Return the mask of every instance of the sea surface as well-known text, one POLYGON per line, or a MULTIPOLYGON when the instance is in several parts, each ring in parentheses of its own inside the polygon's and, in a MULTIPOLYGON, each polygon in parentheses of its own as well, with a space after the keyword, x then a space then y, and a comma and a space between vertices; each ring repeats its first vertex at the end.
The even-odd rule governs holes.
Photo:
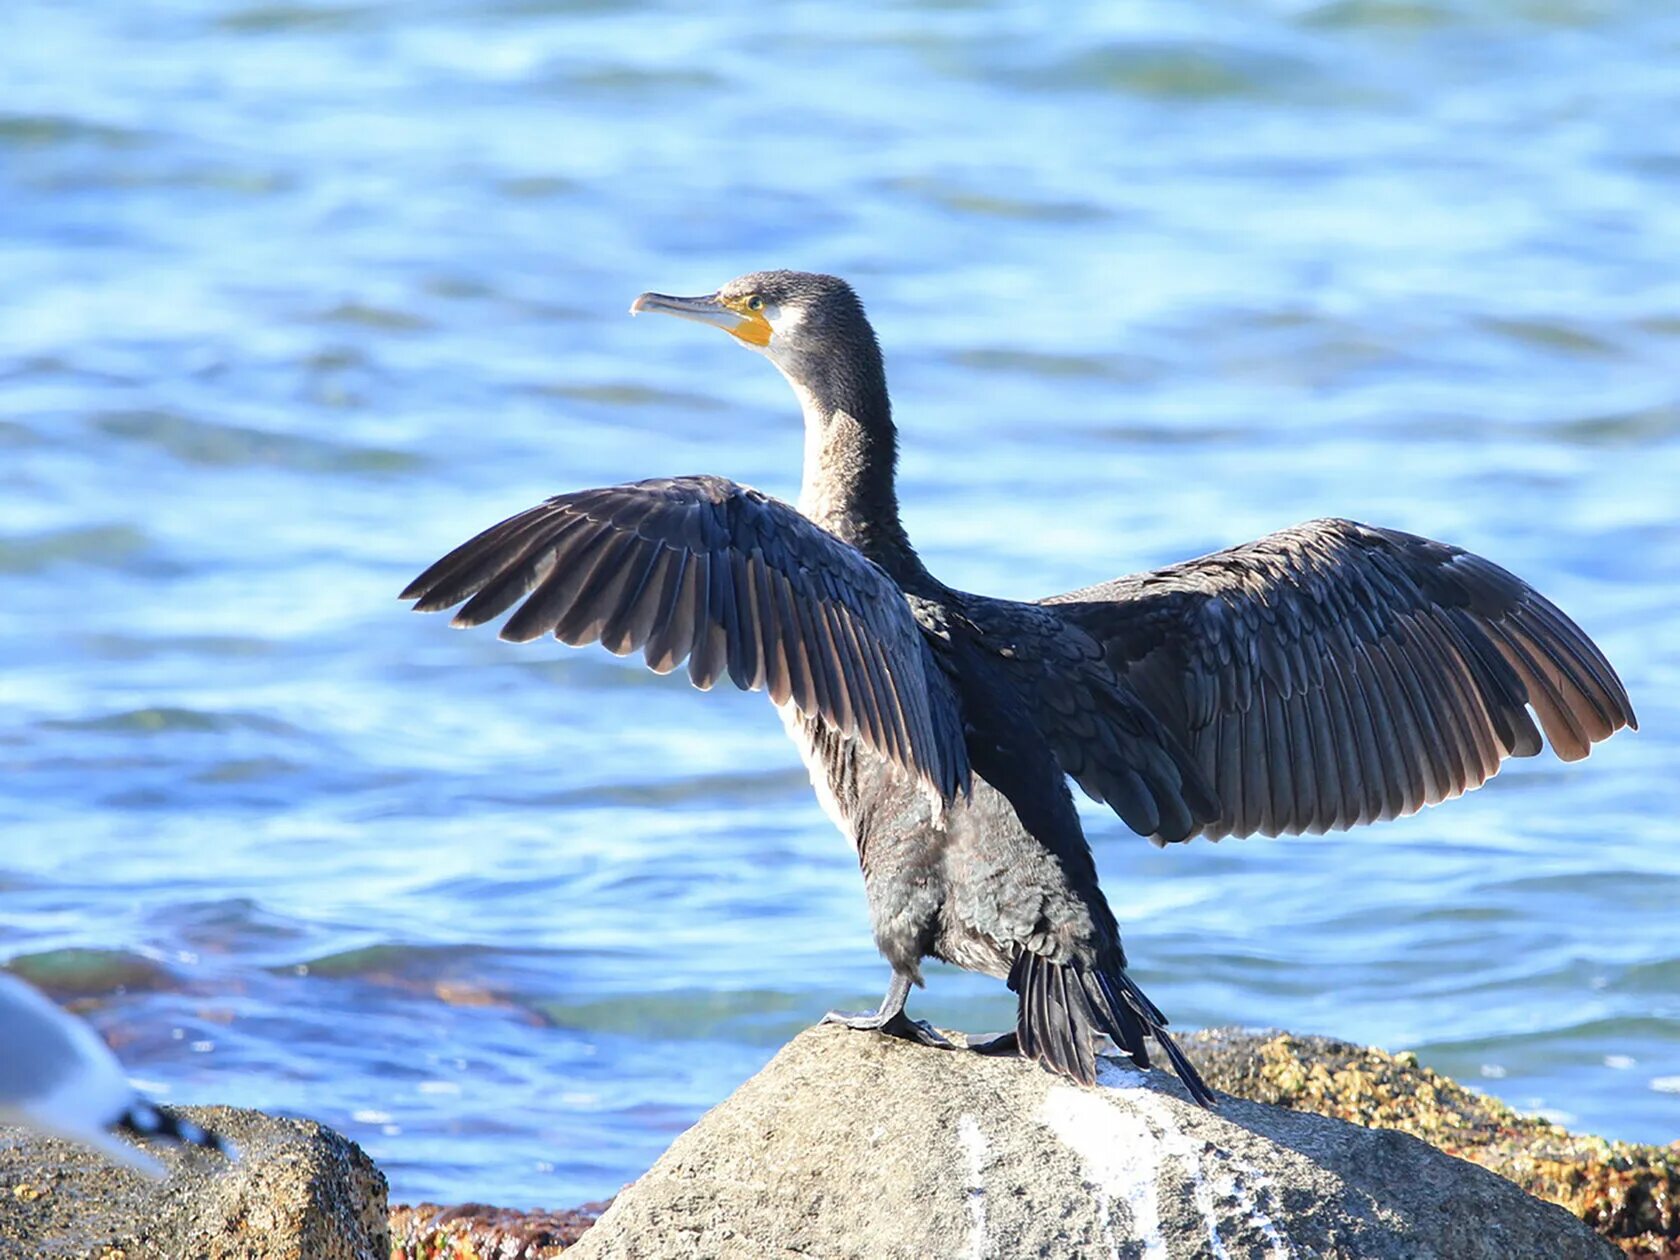
MULTIPOLYGON (((883 337, 903 436, 906 521, 929 566, 954 586, 1031 598, 1224 546, 1314 515, 1344 515, 1456 541, 1524 575, 1579 620, 1621 670, 1643 722, 1577 765, 1524 761, 1466 800, 1357 834, 1152 848, 1095 808, 1088 829, 1141 981, 1179 1025, 1275 1025, 1399 1049, 1515 1104, 1618 1139, 1680 1139, 1680 7, 1637 0, 1149 0, 1115 5, 555 2, 10 2, 0 20, 0 959, 92 1018, 142 1084, 170 1102, 227 1102, 316 1117, 360 1141, 390 1174, 394 1198, 562 1206, 611 1193, 828 1007, 872 1005, 884 985, 856 869, 762 696, 692 690, 601 652, 505 643, 406 612, 396 591, 467 535, 554 492, 660 474, 715 472, 791 497, 802 451, 796 406, 776 373, 708 328, 625 315, 638 291, 705 292, 739 272, 785 265, 851 277, 883 337)), ((1006 1027, 1011 999, 998 982, 936 967, 913 1009, 959 1028, 1006 1027)))

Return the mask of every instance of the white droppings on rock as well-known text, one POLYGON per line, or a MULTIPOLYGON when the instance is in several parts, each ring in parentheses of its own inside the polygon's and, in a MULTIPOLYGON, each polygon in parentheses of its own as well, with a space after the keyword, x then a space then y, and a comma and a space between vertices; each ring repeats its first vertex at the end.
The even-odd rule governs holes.
POLYGON ((1260 1169, 1252 1164, 1232 1158, 1221 1176, 1218 1187, 1220 1193, 1232 1199, 1266 1240, 1268 1249, 1265 1260, 1293 1260, 1294 1252, 1270 1215, 1265 1211, 1260 1202, 1260 1192, 1269 1189, 1270 1181, 1260 1169))
POLYGON ((967 1172, 966 1193, 971 1226, 967 1254, 969 1260, 983 1260, 987 1253, 987 1234, 984 1177, 984 1165, 990 1146, 973 1114, 964 1114, 958 1119, 958 1138, 965 1154, 967 1172))
POLYGON ((1159 1147, 1162 1155, 1180 1159, 1191 1185, 1192 1198, 1206 1232, 1209 1250, 1215 1260, 1232 1260, 1219 1231, 1214 1190, 1204 1172, 1202 1157, 1204 1144, 1188 1135, 1179 1127, 1170 1109, 1148 1090, 1140 1090, 1135 1103, 1148 1114, 1158 1130, 1159 1147))
POLYGON ((1208 1253, 1217 1260, 1230 1260, 1230 1252, 1219 1232, 1219 1198, 1235 1201, 1248 1220, 1267 1240, 1267 1260, 1292 1260, 1294 1253, 1287 1238, 1260 1205, 1258 1190, 1268 1185, 1265 1176, 1251 1164, 1241 1168, 1247 1180, 1226 1169, 1215 1179, 1208 1178, 1203 1165, 1204 1144, 1186 1133, 1144 1072, 1119 1059, 1099 1055, 1097 1078, 1100 1086, 1127 1095, 1127 1105, 1147 1115, 1155 1132, 1148 1136, 1161 1156, 1179 1160, 1192 1189, 1192 1199, 1206 1231, 1208 1253))
POLYGON ((1156 1130, 1153 1138, 1160 1155, 1180 1160, 1191 1186, 1193 1202, 1205 1228, 1209 1252, 1217 1260, 1230 1260, 1230 1254, 1219 1232, 1215 1191, 1204 1171, 1202 1157, 1204 1145, 1186 1134, 1175 1120, 1170 1109, 1155 1093, 1150 1080, 1143 1071, 1115 1058, 1099 1056, 1097 1082, 1105 1088, 1128 1094, 1128 1104, 1146 1114, 1156 1130))
POLYGON ((1042 1121, 1080 1158, 1088 1179, 1097 1187, 1097 1221, 1109 1241, 1109 1253, 1118 1260, 1120 1253, 1111 1212, 1115 1200, 1126 1203, 1130 1229, 1121 1238, 1142 1244, 1142 1260, 1166 1260, 1168 1253, 1160 1218, 1158 1185, 1159 1165, 1155 1136, 1142 1118, 1110 1104, 1101 1093, 1056 1083, 1048 1089, 1041 1114, 1042 1121))
POLYGON ((1133 1089, 1147 1092, 1150 1086, 1149 1079, 1143 1071, 1118 1058, 1108 1055, 1099 1055, 1097 1059, 1097 1083, 1104 1087, 1114 1089, 1133 1089))

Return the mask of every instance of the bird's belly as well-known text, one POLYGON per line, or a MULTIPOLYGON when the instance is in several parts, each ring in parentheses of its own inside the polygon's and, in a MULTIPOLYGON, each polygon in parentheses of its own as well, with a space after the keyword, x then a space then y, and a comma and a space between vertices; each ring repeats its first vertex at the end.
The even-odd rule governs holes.
POLYGON ((1008 799, 976 774, 971 797, 941 804, 915 778, 860 741, 840 735, 789 706, 779 706, 785 727, 802 755, 821 806, 859 854, 877 947, 896 967, 914 975, 918 959, 931 955, 973 971, 1006 976, 1017 948, 1028 944, 1048 956, 1060 957, 1070 942, 1089 933, 1090 917, 1054 859, 1025 831, 1008 799))
POLYGON ((913 854, 912 862, 942 846, 948 812, 963 807, 962 801, 946 805, 916 776, 874 750, 859 737, 839 734, 818 719, 802 716, 790 705, 778 706, 786 730, 800 752, 821 807, 856 850, 866 872, 913 854))
POLYGON ((834 767, 825 762, 823 747, 818 744, 819 725, 800 714, 792 703, 776 706, 786 732, 799 751, 807 770, 817 799, 825 814, 857 850, 859 843, 852 812, 843 808, 836 791, 834 767))
POLYGON ((876 945, 897 971, 919 978, 918 960, 933 952, 947 898, 945 860, 947 811, 916 778, 857 739, 839 734, 815 719, 808 719, 783 706, 783 721, 807 765, 816 795, 830 817, 853 844, 862 873, 876 945))

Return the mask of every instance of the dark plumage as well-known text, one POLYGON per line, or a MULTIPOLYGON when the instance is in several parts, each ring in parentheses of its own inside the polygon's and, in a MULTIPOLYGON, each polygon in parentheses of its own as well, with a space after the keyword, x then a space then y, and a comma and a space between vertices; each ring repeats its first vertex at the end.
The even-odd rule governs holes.
POLYGON ((437 562, 402 593, 428 612, 466 602, 454 622, 477 626, 522 602, 501 633, 519 642, 544 634, 625 654, 638 648, 660 673, 687 661, 693 682, 768 689, 808 764, 819 797, 858 850, 877 944, 894 973, 879 1011, 829 1019, 945 1045, 902 1009, 925 956, 1005 978, 1018 997, 1017 1031, 1002 1042, 1083 1083, 1094 1080, 1093 1036, 1104 1032, 1142 1066, 1153 1037, 1199 1102, 1213 1098, 1164 1030, 1166 1017, 1134 984, 1066 783, 1068 777, 1153 841, 1337 829, 1412 812, 1482 784, 1507 757, 1536 754, 1544 736, 1569 761, 1635 718, 1619 679, 1593 643, 1547 600, 1501 568, 1452 546, 1341 520, 1314 521, 1217 554, 1027 605, 954 591, 930 575, 903 534, 895 493, 896 438, 878 345, 853 290, 834 277, 774 271, 742 277, 704 299, 645 294, 633 305, 715 324, 772 360, 800 396, 807 438, 798 509, 716 476, 654 480, 560 496, 496 525, 437 562))

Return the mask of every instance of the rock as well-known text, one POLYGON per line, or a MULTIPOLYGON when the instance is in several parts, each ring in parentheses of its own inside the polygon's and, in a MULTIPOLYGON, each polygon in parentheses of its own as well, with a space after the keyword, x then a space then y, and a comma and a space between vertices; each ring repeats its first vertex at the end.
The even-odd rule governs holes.
POLYGON ((1474 1092, 1418 1064, 1415 1058, 1322 1037, 1237 1029, 1215 1029, 1189 1035, 1182 1044, 1211 1086, 1243 1097, 1365 1125, 1402 1130, 1458 1158, 1470 1160, 1510 1180, 1537 1197, 1561 1205, 1633 1257, 1680 1257, 1680 1141, 1665 1147, 1607 1141, 1595 1136, 1574 1134, 1546 1120, 1518 1114, 1499 1101, 1474 1092))
POLYGON ((424 1203, 393 1208, 390 1215, 391 1260, 432 1260, 453 1256, 478 1260, 550 1260, 557 1257, 595 1223, 607 1205, 595 1202, 564 1211, 523 1211, 470 1203, 451 1207, 424 1203))
POLYGON ((1105 1060, 1098 1088, 1077 1088, 1019 1060, 936 1050, 833 1027, 817 1027, 797 1036, 766 1068, 681 1136, 645 1176, 624 1190, 568 1257, 998 1257, 1114 1256, 1161 1260, 1195 1257, 1317 1257, 1353 1260, 1506 1260, 1514 1256, 1601 1260, 1618 1254, 1576 1219, 1481 1168, 1450 1157, 1407 1135, 1230 1098, 1213 1114, 1195 1107, 1171 1078, 1105 1060))
POLYGON ((255 1111, 214 1107, 180 1109, 180 1114, 233 1140, 243 1158, 234 1165, 207 1151, 148 1145, 171 1169, 167 1180, 159 1184, 73 1144, 0 1126, 0 1256, 87 1260, 389 1260, 385 1178, 356 1144, 313 1122, 271 1117, 255 1111))

